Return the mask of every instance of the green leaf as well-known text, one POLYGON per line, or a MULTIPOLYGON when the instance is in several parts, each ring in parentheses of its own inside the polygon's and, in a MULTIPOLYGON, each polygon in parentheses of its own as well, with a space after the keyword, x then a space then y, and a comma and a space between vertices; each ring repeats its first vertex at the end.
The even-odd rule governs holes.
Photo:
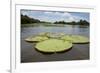
POLYGON ((86 36, 74 35, 66 35, 60 38, 63 40, 70 41, 70 42, 75 43, 89 43, 89 38, 85 37, 86 36))
POLYGON ((60 40, 56 39, 49 39, 44 41, 43 41, 36 44, 35 48, 40 51, 43 52, 48 52, 46 53, 53 52, 60 52, 70 49, 72 47, 72 43, 71 43, 67 41, 60 40))

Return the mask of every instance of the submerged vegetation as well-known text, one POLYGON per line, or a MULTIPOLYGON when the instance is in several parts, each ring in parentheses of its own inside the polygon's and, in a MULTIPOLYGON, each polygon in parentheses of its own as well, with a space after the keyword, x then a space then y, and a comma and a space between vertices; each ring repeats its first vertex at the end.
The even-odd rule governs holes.
POLYGON ((46 53, 51 52, 59 52, 67 50, 71 48, 73 46, 71 45, 75 43, 80 44, 85 43, 89 43, 89 39, 87 37, 79 35, 69 35, 62 33, 59 34, 55 33, 51 33, 47 32, 45 33, 41 33, 34 37, 34 36, 29 37, 24 40, 28 42, 33 42, 31 43, 36 42, 36 44, 35 48, 40 51, 43 52, 48 52, 46 53))

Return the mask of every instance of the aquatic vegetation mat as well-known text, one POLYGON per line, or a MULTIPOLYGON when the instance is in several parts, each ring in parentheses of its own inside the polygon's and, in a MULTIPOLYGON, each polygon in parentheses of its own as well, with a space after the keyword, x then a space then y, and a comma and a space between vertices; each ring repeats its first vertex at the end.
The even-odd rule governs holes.
POLYGON ((47 36, 50 38, 58 38, 58 39, 65 35, 64 33, 58 33, 60 34, 54 33, 50 34, 47 36))
POLYGON ((66 35, 60 38, 63 40, 68 41, 69 41, 73 43, 89 43, 89 38, 85 37, 86 36, 74 35, 66 35))
POLYGON ((49 52, 47 53, 52 52, 59 52, 67 50, 71 48, 72 47, 72 43, 71 43, 67 41, 60 40, 56 39, 50 39, 43 41, 36 44, 35 48, 40 51, 43 52, 49 52))
POLYGON ((52 33, 48 32, 41 32, 43 33, 39 33, 38 36, 45 36, 47 37, 52 33))
POLYGON ((86 36, 76 35, 67 35, 63 33, 57 33, 43 32, 45 33, 41 33, 35 36, 32 36, 25 39, 25 41, 33 43, 35 42, 36 43, 34 47, 37 48, 35 49, 42 52, 49 53, 60 52, 68 50, 72 47, 74 43, 79 44, 89 43, 89 38, 85 37, 86 36))
POLYGON ((48 39, 48 37, 42 36, 37 36, 33 37, 29 37, 25 39, 25 41, 30 42, 38 42, 43 41, 48 39))
POLYGON ((60 38, 66 34, 62 33, 56 33, 44 32, 46 33, 41 33, 37 36, 45 36, 49 38, 60 38))

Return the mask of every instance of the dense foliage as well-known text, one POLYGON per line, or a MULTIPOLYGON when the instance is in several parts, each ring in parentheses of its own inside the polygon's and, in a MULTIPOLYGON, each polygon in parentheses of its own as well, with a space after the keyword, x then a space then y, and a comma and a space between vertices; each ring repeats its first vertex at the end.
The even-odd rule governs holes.
POLYGON ((81 20, 77 22, 73 21, 71 22, 59 21, 54 22, 54 24, 65 24, 78 25, 89 25, 89 22, 85 20, 81 20))
POLYGON ((21 24, 25 24, 32 23, 36 23, 40 22, 40 20, 28 17, 27 15, 22 15, 21 13, 21 24))

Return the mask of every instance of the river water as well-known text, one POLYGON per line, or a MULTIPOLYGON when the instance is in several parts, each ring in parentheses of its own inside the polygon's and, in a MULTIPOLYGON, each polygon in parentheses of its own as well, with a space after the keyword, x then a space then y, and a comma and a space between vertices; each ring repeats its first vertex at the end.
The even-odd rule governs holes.
POLYGON ((46 54, 39 52, 36 50, 35 51, 34 45, 33 43, 29 43, 25 41, 26 38, 32 35, 36 35, 43 32, 47 32, 58 33, 75 34, 76 34, 88 37, 89 39, 89 27, 87 26, 83 27, 85 26, 75 25, 68 25, 60 27, 50 26, 44 26, 28 27, 21 27, 21 63, 36 62, 40 62, 55 61, 65 61, 72 60, 70 61, 75 60, 85 60, 89 59, 89 44, 74 44, 72 48, 73 49, 71 49, 68 51, 62 53, 46 54))

